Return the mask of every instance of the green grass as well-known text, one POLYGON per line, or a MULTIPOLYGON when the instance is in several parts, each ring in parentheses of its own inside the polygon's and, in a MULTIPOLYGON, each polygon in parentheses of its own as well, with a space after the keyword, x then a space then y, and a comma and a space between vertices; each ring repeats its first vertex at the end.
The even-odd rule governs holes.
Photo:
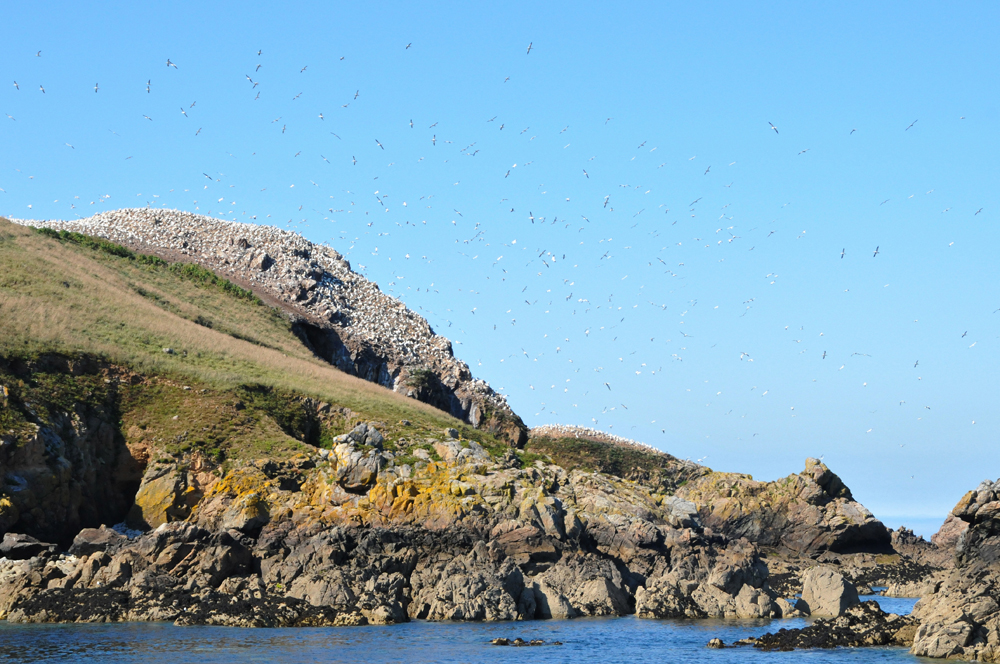
MULTIPOLYGON (((304 446, 326 445, 361 421, 379 421, 391 450, 393 438, 440 437, 443 428, 454 427, 492 452, 502 452, 507 446, 490 435, 471 428, 438 409, 343 373, 312 354, 291 331, 290 321, 279 311, 261 303, 256 296, 198 266, 172 264, 99 239, 71 233, 31 230, 0 219, 0 359, 42 366, 52 358, 90 358, 141 374, 139 385, 124 387, 116 397, 125 436, 152 441, 169 453, 199 449, 218 457, 291 452, 304 446), (317 410, 321 403, 330 405, 323 414, 317 410)), ((56 369, 32 370, 28 387, 55 409, 62 409, 90 391, 99 400, 104 383, 101 373, 66 378, 56 369)), ((24 426, 17 416, 0 407, 0 431, 24 426)), ((21 380, 8 372, 0 381, 21 380)))
POLYGON ((556 464, 569 470, 578 469, 590 472, 597 471, 636 481, 665 493, 673 493, 691 478, 704 474, 708 470, 697 467, 693 469, 671 456, 603 441, 568 437, 561 438, 533 437, 526 444, 521 459, 526 466, 539 459, 556 464))

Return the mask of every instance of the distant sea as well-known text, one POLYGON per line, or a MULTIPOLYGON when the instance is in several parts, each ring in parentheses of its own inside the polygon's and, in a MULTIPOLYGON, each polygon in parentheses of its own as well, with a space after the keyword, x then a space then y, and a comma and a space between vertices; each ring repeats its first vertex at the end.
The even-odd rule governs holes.
MULTIPOLYGON (((748 648, 713 650, 705 647, 710 638, 719 637, 728 644, 743 637, 809 624, 807 619, 767 620, 653 620, 626 617, 514 623, 434 623, 417 621, 390 627, 247 629, 216 627, 177 627, 168 623, 17 625, 0 621, 0 662, 84 662, 117 663, 160 662, 176 664, 292 662, 296 664, 325 663, 373 664, 386 662, 439 663, 479 663, 530 662, 534 664, 596 662, 635 664, 640 662, 737 664, 747 662, 833 664, 883 662, 889 663, 926 661, 910 655, 905 648, 845 649, 764 653, 748 648), (531 647, 502 647, 489 644, 494 637, 537 639, 563 644, 531 647)), ((915 599, 875 598, 886 611, 903 614, 910 612, 915 599)))

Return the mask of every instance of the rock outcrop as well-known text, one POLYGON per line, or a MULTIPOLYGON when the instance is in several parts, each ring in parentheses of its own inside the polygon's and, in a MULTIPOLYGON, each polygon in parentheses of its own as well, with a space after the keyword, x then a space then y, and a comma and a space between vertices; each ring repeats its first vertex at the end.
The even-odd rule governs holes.
POLYGON ((890 532, 864 506, 854 500, 849 489, 825 464, 815 459, 807 459, 805 471, 773 482, 759 482, 746 475, 731 473, 711 473, 692 480, 679 489, 677 495, 696 504, 704 525, 734 538, 744 537, 763 546, 776 547, 800 554, 808 554, 829 551, 837 552, 890 550, 890 532))
POLYGON ((938 532, 933 535, 931 539, 932 543, 942 551, 946 551, 953 557, 955 550, 962 535, 968 530, 969 524, 970 523, 950 513, 945 520, 938 532))
POLYGON ((6 465, 0 505, 7 510, 0 566, 0 614, 13 621, 170 620, 181 624, 274 625, 386 624, 410 620, 517 620, 636 614, 645 617, 771 617, 800 611, 772 592, 757 543, 703 526, 702 506, 673 492, 674 477, 709 478, 708 470, 664 455, 664 481, 645 483, 590 469, 535 462, 467 427, 430 430, 403 421, 396 425, 357 420, 350 412, 308 398, 253 386, 218 392, 145 376, 96 360, 51 356, 0 366, 4 395, 8 459, 21 459, 19 450, 33 450, 32 464, 6 465), (55 511, 39 521, 26 496, 45 496, 55 477, 82 483, 75 497, 121 491, 94 512, 55 511), (258 432, 282 443, 275 458, 247 457, 258 432), (40 430, 63 431, 51 423, 72 422, 59 444, 34 449, 40 430), (196 425, 205 441, 191 446, 188 434, 196 425), (247 436, 244 449, 220 437, 247 436), (106 429, 111 434, 90 438, 85 432, 106 429), (100 467, 90 475, 76 473, 79 468, 100 467))
POLYGON ((499 435, 513 445, 524 445, 527 429, 502 396, 485 382, 473 377, 466 363, 454 357, 450 340, 435 333, 425 319, 351 269, 350 263, 330 247, 314 244, 298 234, 269 226, 231 222, 181 211, 144 208, 112 211, 73 221, 10 220, 14 223, 99 237, 173 261, 194 262, 252 290, 268 303, 277 304, 292 314, 298 334, 314 353, 346 372, 377 383, 437 407, 470 424, 499 435))
POLYGON ((955 548, 955 568, 944 573, 936 589, 918 602, 912 614, 921 622, 911 652, 918 655, 990 662, 1000 662, 1000 479, 996 482, 985 481, 964 496, 950 513, 968 525, 966 529, 950 527, 951 532, 959 532, 955 548))

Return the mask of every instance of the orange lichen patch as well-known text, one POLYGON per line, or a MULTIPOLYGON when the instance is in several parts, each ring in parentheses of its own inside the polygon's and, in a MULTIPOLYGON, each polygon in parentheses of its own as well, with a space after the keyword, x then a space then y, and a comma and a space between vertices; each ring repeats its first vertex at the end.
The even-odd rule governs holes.
POLYGON ((252 493, 257 493, 261 495, 268 495, 276 483, 270 479, 260 470, 252 466, 244 466, 228 472, 206 492, 206 499, 221 494, 229 494, 235 496, 252 493))

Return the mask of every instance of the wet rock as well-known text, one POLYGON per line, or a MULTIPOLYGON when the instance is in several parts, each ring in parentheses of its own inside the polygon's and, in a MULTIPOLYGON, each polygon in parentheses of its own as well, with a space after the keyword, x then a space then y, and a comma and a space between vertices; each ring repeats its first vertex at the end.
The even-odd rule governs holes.
POLYGON ((775 604, 778 610, 778 617, 785 618, 799 617, 808 615, 808 609, 799 598, 794 603, 789 600, 782 598, 775 599, 775 604))
POLYGON ((638 616, 653 618, 677 618, 730 617, 753 618, 777 615, 778 610, 773 601, 773 593, 766 587, 767 569, 759 559, 756 548, 744 540, 726 544, 720 541, 699 542, 695 541, 674 543, 670 548, 669 567, 662 562, 658 563, 647 577, 645 586, 635 590, 635 611, 638 616))
POLYGON ((784 629, 758 637, 752 637, 738 641, 734 645, 749 645, 765 651, 787 651, 799 649, 874 646, 909 646, 912 642, 917 622, 915 618, 884 613, 876 601, 868 601, 849 608, 840 617, 817 620, 806 628, 784 629))
POLYGON ((713 638, 708 642, 707 647, 714 649, 722 649, 726 647, 724 643, 721 639, 717 638, 713 638))
POLYGON ((411 618, 433 620, 507 620, 530 619, 535 617, 535 603, 526 601, 524 578, 519 568, 495 545, 490 547, 479 541, 468 555, 454 557, 439 553, 420 562, 410 578, 413 598, 407 611, 411 618))
POLYGON ((589 616, 623 615, 629 612, 629 599, 619 572, 610 561, 585 557, 578 557, 563 561, 533 579, 531 587, 534 595, 537 617, 561 619, 589 616))

